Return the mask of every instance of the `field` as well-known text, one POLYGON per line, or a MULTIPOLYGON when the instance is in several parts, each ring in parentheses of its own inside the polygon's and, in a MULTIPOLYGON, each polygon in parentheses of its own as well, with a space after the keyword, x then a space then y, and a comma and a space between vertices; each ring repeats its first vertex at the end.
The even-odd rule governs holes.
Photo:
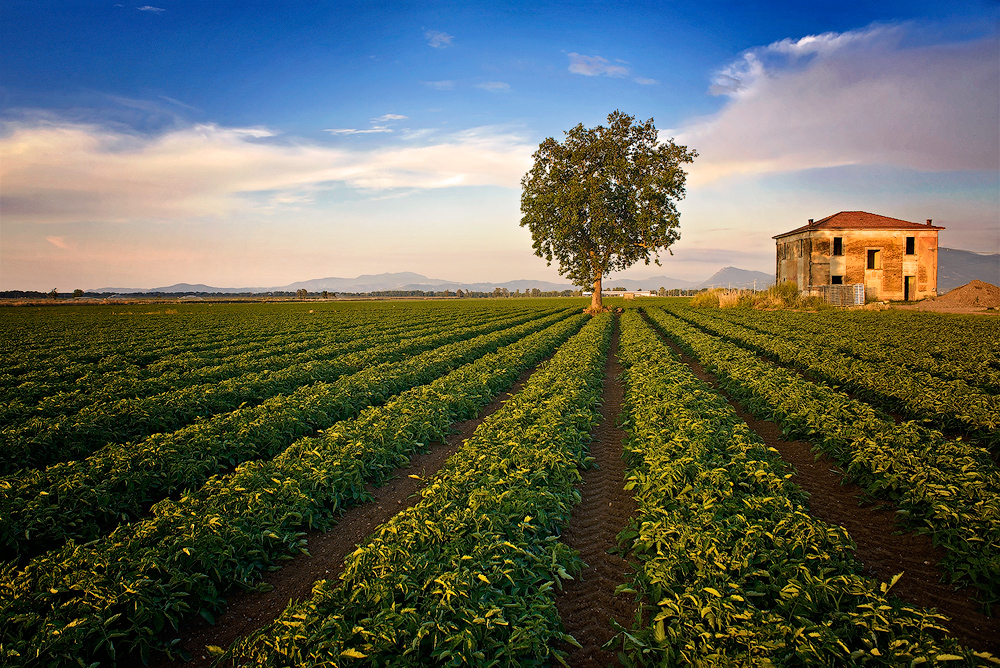
POLYGON ((817 313, 690 308, 684 299, 608 300, 619 312, 583 316, 584 299, 538 299, 80 306, 0 310, 0 664, 13 666, 318 665, 642 665, 996 665, 1000 640, 1000 318, 907 311, 817 313))

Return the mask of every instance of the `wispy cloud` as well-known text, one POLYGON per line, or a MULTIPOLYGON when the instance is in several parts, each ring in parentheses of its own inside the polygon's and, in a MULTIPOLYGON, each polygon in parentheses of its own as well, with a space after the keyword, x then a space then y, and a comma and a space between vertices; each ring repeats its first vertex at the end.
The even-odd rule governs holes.
POLYGON ((455 38, 453 36, 441 31, 428 30, 423 34, 432 48, 445 48, 451 45, 452 41, 455 38))
POLYGON ((599 56, 588 56, 573 52, 568 54, 570 62, 568 69, 572 73, 590 76, 626 77, 629 72, 627 68, 621 65, 612 65, 606 58, 599 56))
POLYGON ((659 84, 659 81, 649 78, 638 77, 633 80, 637 83, 641 85, 655 85, 659 84))
POLYGON ((764 173, 846 165, 879 164, 928 171, 971 170, 996 170, 1000 144, 1000 64, 995 57, 1000 45, 996 35, 976 41, 936 44, 910 38, 912 26, 897 25, 787 39, 746 51, 740 59, 720 69, 713 78, 711 92, 730 98, 726 106, 715 115, 694 120, 677 131, 677 139, 701 152, 691 171, 693 182, 737 174, 764 173))
POLYGON ((140 7, 137 7, 138 10, 147 12, 160 13, 165 11, 165 9, 148 5, 140 7))
POLYGON ((493 92, 509 92, 510 88, 509 84, 497 81, 489 81, 477 84, 476 87, 493 92))
POLYGON ((58 248, 65 250, 69 249, 69 247, 64 236, 48 236, 44 238, 50 243, 58 248))
POLYGON ((433 89, 438 90, 449 90, 453 89, 454 85, 454 81, 448 80, 443 80, 439 81, 426 81, 420 82, 433 89))
POLYGON ((348 135, 359 134, 382 133, 389 133, 393 132, 393 129, 386 126, 373 125, 373 127, 366 129, 338 128, 336 129, 327 129, 323 130, 334 135, 348 135))
POLYGON ((389 133, 394 132, 393 128, 388 125, 382 125, 382 123, 387 123, 391 121, 402 120, 407 119, 407 116, 393 113, 387 113, 377 118, 371 119, 372 127, 365 129, 343 128, 327 129, 323 131, 336 135, 370 134, 375 133, 389 133))
POLYGON ((253 205, 249 193, 270 193, 269 203, 301 202, 301 192, 311 193, 336 183, 365 190, 418 189, 490 185, 516 189, 536 147, 532 142, 502 129, 487 127, 434 137, 433 143, 355 150, 306 143, 259 141, 273 134, 259 128, 228 128, 215 125, 201 125, 169 132, 153 138, 135 136, 100 127, 68 123, 36 122, 0 126, 0 179, 4 184, 1 205, 7 222, 57 223, 173 219, 222 215, 253 205))
POLYGON ((178 106, 191 111, 200 112, 201 110, 193 106, 180 101, 162 94, 158 96, 158 97, 176 106, 178 106))

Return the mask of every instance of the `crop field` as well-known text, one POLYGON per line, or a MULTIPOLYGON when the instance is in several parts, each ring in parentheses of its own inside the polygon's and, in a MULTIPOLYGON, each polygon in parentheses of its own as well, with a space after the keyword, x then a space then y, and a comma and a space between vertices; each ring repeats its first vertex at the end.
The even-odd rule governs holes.
POLYGON ((0 323, 0 666, 550 666, 865 666, 1000 665, 1000 341, 1000 318, 909 311, 815 313, 691 308, 685 299, 608 300, 617 312, 589 317, 580 298, 358 302, 131 304, 2 309, 0 323))

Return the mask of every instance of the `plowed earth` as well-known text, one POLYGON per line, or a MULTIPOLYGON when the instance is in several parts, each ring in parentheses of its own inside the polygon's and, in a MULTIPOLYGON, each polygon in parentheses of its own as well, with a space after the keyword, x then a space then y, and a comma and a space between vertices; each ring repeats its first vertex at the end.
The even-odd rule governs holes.
POLYGON ((602 399, 601 418, 589 447, 595 466, 583 472, 583 481, 580 488, 581 502, 574 508, 570 524, 561 536, 564 543, 579 551, 587 566, 576 579, 565 583, 563 591, 555 600, 567 632, 580 642, 582 649, 564 645, 560 648, 568 651, 567 663, 574 668, 598 668, 618 664, 614 653, 602 650, 601 646, 613 637, 612 618, 625 628, 631 628, 636 608, 634 595, 622 594, 614 597, 615 587, 626 582, 631 571, 628 561, 617 553, 617 534, 626 527, 635 510, 635 500, 623 488, 626 467, 622 458, 625 433, 617 424, 623 397, 623 388, 620 377, 623 370, 617 359, 618 332, 616 327, 608 357, 602 399))
POLYGON ((855 554, 864 567, 865 575, 886 582, 899 572, 904 575, 890 591, 905 602, 923 607, 934 608, 950 619, 943 625, 964 644, 977 650, 1000 654, 1000 619, 983 615, 974 599, 975 590, 957 590, 942 582, 943 572, 938 565, 945 551, 935 546, 928 536, 900 532, 895 523, 895 509, 886 504, 867 504, 862 488, 846 481, 838 464, 824 455, 816 456, 808 442, 784 440, 780 426, 771 421, 757 419, 719 385, 714 375, 708 372, 694 359, 684 353, 668 337, 661 337, 699 378, 719 391, 736 411, 767 445, 778 450, 794 475, 792 480, 808 493, 810 513, 823 521, 845 527, 857 546, 855 554))

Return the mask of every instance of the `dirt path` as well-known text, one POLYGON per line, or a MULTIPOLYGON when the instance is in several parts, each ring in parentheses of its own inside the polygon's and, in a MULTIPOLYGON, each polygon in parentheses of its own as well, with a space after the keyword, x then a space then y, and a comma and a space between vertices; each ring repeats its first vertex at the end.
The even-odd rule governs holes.
POLYGON ((661 339, 673 349, 700 379, 711 385, 722 394, 739 415, 768 445, 777 449, 794 473, 792 480, 808 492, 810 513, 815 517, 829 523, 844 526, 857 545, 856 556, 863 563, 865 575, 883 581, 890 580, 896 573, 905 573, 891 592, 906 602, 924 607, 933 607, 951 619, 944 624, 955 638, 975 649, 1000 654, 1000 619, 983 616, 972 598, 975 592, 968 589, 957 591, 941 582, 943 572, 938 565, 945 551, 934 546, 928 536, 913 534, 896 535, 895 509, 882 504, 861 506, 863 491, 859 486, 845 482, 843 472, 837 463, 823 455, 817 459, 808 442, 784 440, 780 426, 773 422, 757 419, 719 385, 716 378, 665 336, 661 339))
MULTIPOLYGON (((512 396, 518 392, 535 368, 522 373, 515 384, 485 407, 477 418, 454 424, 456 432, 449 436, 444 444, 432 445, 428 452, 413 455, 409 466, 396 472, 396 477, 381 487, 368 486, 375 500, 350 508, 341 516, 337 525, 328 532, 311 532, 308 536, 308 548, 311 556, 301 555, 285 563, 282 569, 265 575, 264 581, 274 588, 267 592, 231 592, 227 597, 229 604, 225 613, 218 617, 214 626, 200 619, 192 620, 182 631, 182 648, 192 655, 192 662, 168 661, 161 657, 150 662, 154 668, 199 668, 212 664, 205 650, 207 644, 226 648, 236 640, 261 628, 276 619, 292 600, 309 598, 316 580, 336 578, 342 569, 344 557, 385 521, 419 501, 418 494, 425 481, 407 477, 414 474, 423 479, 437 471, 486 418, 493 414, 512 396)), ((142 665, 138 658, 118 664, 138 667, 142 665)))
POLYGON ((574 509, 570 524, 561 537, 564 542, 581 553, 581 557, 588 566, 577 579, 566 583, 555 601, 567 631, 584 646, 581 650, 564 644, 561 648, 569 652, 567 662, 575 668, 600 668, 619 664, 614 653, 599 649, 614 635, 611 618, 628 629, 632 626, 636 605, 631 594, 613 595, 615 588, 626 581, 631 570, 628 561, 618 554, 608 552, 618 547, 616 536, 626 526, 635 509, 635 501, 623 488, 626 467, 622 457, 625 432, 616 425, 623 398, 623 387, 619 376, 624 371, 617 359, 618 343, 617 322, 607 363, 601 408, 601 419, 590 445, 590 455, 596 459, 596 467, 585 471, 580 489, 582 500, 574 509))

